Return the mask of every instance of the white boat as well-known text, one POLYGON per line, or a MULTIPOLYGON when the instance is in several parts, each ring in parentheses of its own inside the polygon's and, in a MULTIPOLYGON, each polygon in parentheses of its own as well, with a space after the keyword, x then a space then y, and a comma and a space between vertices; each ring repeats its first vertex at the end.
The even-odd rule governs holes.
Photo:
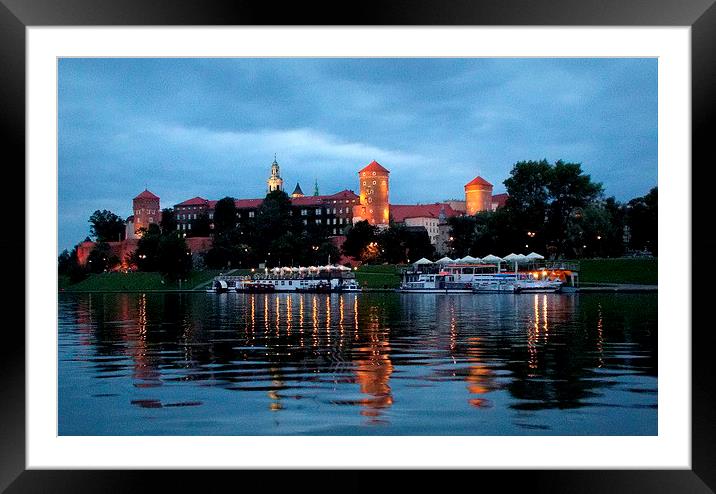
POLYGON ((514 282, 516 277, 515 273, 501 273, 498 266, 486 264, 451 263, 437 267, 419 267, 403 272, 399 292, 438 293, 463 293, 486 292, 515 292, 514 282))
POLYGON ((348 292, 360 292, 361 288, 355 278, 355 274, 349 270, 325 266, 321 271, 295 270, 284 268, 273 273, 255 274, 251 276, 218 276, 214 279, 212 291, 218 291, 222 288, 240 292, 311 292, 315 293, 348 292))
POLYGON ((489 264, 456 262, 437 266, 415 266, 411 269, 403 272, 399 292, 437 293, 537 293, 549 293, 559 291, 563 284, 559 279, 541 278, 535 278, 534 274, 529 272, 506 272, 500 270, 500 265, 489 264))

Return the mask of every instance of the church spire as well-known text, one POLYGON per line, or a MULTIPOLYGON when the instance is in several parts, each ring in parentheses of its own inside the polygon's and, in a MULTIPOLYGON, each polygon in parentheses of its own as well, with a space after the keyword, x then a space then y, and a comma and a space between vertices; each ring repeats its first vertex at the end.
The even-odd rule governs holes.
POLYGON ((319 189, 317 179, 315 179, 314 184, 314 190, 313 195, 315 196, 319 196, 319 189))
POLYGON ((276 160, 276 154, 274 160, 271 165, 271 174, 267 181, 268 188, 268 192, 272 192, 276 190, 283 190, 283 180, 280 175, 280 169, 279 165, 276 160))

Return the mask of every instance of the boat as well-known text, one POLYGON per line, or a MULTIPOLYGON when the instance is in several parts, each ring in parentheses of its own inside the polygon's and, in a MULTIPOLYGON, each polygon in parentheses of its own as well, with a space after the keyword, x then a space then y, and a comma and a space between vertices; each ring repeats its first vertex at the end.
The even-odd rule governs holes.
POLYGON ((436 293, 464 293, 487 292, 515 292, 514 281, 516 276, 512 273, 500 273, 498 266, 486 264, 450 263, 439 266, 429 266, 425 265, 404 271, 398 291, 403 292, 436 293))
POLYGON ((225 283, 228 288, 238 292, 288 292, 309 293, 360 292, 361 288, 355 278, 355 274, 348 268, 341 266, 322 266, 318 268, 294 268, 288 267, 278 268, 248 276, 218 276, 214 279, 213 288, 225 283))
POLYGON ((532 277, 524 277, 526 278, 516 280, 514 284, 516 292, 523 293, 555 293, 561 291, 563 284, 562 280, 556 279, 555 280, 549 279, 536 279, 532 277))
POLYGON ((403 271, 399 292, 438 293, 549 293, 560 291, 564 283, 554 271, 550 274, 546 271, 539 272, 527 271, 504 271, 500 269, 500 264, 491 264, 456 261, 443 264, 420 264, 403 271))

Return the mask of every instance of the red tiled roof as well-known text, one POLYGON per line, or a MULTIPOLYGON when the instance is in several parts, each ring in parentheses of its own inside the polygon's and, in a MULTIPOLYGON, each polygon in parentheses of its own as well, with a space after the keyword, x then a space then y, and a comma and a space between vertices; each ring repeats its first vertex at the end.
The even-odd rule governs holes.
POLYGON ((507 193, 500 193, 502 194, 497 194, 492 196, 492 204, 496 204, 497 207, 502 207, 506 205, 506 202, 509 196, 507 193))
MULTIPOLYGON (((291 202, 294 206, 312 206, 331 203, 334 200, 359 200, 359 196, 355 194, 352 190, 346 189, 337 193, 330 195, 308 196, 289 198, 291 202)), ((235 206, 240 209, 258 208, 262 203, 264 199, 235 199, 235 206)), ((215 209, 218 200, 207 200, 197 197, 176 205, 179 206, 185 206, 206 204, 209 209, 215 209)))
POLYGON ((358 172, 359 174, 365 171, 372 171, 386 173, 391 173, 387 169, 374 160, 358 172))
POLYGON ((238 208, 255 208, 259 207, 262 203, 264 199, 235 199, 235 206, 238 208))
POLYGON ((439 218, 441 209, 444 208, 445 216, 448 218, 460 214, 452 208, 449 204, 441 203, 435 203, 433 204, 403 205, 390 205, 390 213, 393 217, 394 221, 399 223, 403 222, 408 218, 439 218))
POLYGON ((177 206, 188 206, 203 205, 207 205, 209 201, 203 198, 197 196, 197 197, 192 198, 185 201, 176 205, 177 206))
POLYGON ((159 197, 154 194, 146 189, 144 191, 137 195, 134 199, 159 199, 159 197))
POLYGON ((482 186, 493 187, 493 185, 481 177, 479 176, 478 176, 464 186, 467 188, 468 187, 477 185, 482 186))

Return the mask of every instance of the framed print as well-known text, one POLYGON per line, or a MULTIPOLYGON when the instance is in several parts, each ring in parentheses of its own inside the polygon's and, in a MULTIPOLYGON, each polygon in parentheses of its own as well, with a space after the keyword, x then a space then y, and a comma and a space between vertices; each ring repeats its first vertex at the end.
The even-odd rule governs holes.
POLYGON ((218 469, 225 478, 256 469, 351 469, 330 474, 328 481, 357 480, 365 469, 473 469, 511 486, 550 491, 640 490, 713 492, 715 481, 712 333, 692 317, 708 292, 701 286, 711 240, 695 241, 695 233, 711 223, 703 203, 711 167, 691 163, 711 163, 707 123, 713 118, 715 8, 709 0, 643 5, 637 2, 568 4, 564 2, 437 5, 431 2, 357 6, 349 24, 318 5, 269 9, 246 3, 200 5, 181 1, 168 6, 132 2, 27 2, 0 0, 3 137, 26 187, 9 186, 8 226, 23 218, 24 228, 3 242, 11 288, 3 298, 8 315, 24 305, 24 334, 9 324, 3 351, 3 415, 0 487, 9 491, 140 489, 154 475, 169 488, 200 486, 218 469))

